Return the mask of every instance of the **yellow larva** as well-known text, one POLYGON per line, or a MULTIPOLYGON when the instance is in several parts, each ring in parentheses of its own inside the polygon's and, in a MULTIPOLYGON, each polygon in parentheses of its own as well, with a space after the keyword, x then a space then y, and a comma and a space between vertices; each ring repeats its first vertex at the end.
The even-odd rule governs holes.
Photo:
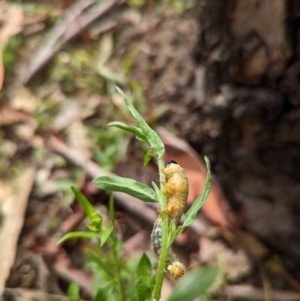
MULTIPOLYGON (((169 275, 176 279, 184 275, 185 269, 184 265, 180 262, 177 256, 172 249, 172 247, 170 247, 168 251, 167 256, 166 263, 167 269, 166 269, 169 275)), ((156 221, 154 225, 154 227, 151 234, 151 246, 154 253, 157 258, 159 258, 161 250, 162 236, 162 220, 160 216, 159 216, 156 221)))
POLYGON ((166 182, 164 185, 166 190, 167 196, 167 207, 166 212, 170 219, 174 219, 176 224, 177 224, 185 208, 188 195, 188 181, 183 168, 181 168, 179 164, 175 161, 172 160, 167 162, 167 166, 162 171, 166 177, 166 182))
MULTIPOLYGON (((166 212, 170 220, 174 221, 177 225, 185 208, 188 195, 188 181, 183 169, 179 165, 176 161, 170 160, 172 161, 168 161, 166 167, 162 171, 166 177, 166 182, 164 185, 166 190, 167 202, 167 207, 166 212)), ((182 276, 185 272, 185 268, 183 264, 179 261, 178 256, 174 252, 170 246, 167 253, 166 266, 166 270, 170 276, 176 279, 182 276)), ((162 236, 162 220, 160 215, 159 215, 154 225, 151 235, 151 246, 154 253, 157 258, 159 258, 161 252, 162 236)))
POLYGON ((168 265, 167 269, 169 273, 173 278, 177 279, 182 276, 184 275, 185 270, 184 265, 179 261, 175 260, 173 261, 172 261, 170 265, 168 265))

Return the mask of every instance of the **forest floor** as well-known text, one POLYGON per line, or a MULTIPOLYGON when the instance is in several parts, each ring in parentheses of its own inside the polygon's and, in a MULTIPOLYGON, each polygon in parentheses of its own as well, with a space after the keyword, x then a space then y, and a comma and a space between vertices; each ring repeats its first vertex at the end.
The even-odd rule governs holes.
MULTIPOLYGON (((167 1, 159 5, 149 1, 142 6, 125 5, 123 1, 108 1, 109 5, 99 2, 97 7, 89 10, 96 1, 89 0, 74 4, 70 1, 30 1, 20 4, 13 1, 0 3, 3 13, 1 17, 0 40, 4 48, 0 62, 0 85, 2 89, 0 108, 1 137, 0 152, 0 257, 2 262, 0 276, 0 288, 4 286, 4 300, 65 300, 58 295, 66 295, 69 284, 74 281, 81 287, 81 299, 90 299, 94 291, 96 278, 89 268, 89 261, 84 254, 92 246, 85 240, 71 240, 57 247, 57 240, 68 232, 83 229, 86 223, 84 211, 76 202, 70 187, 76 185, 104 217, 108 218, 108 195, 94 186, 92 179, 106 172, 133 178, 147 184, 159 179, 155 160, 146 167, 142 164, 145 148, 138 141, 118 130, 105 126, 112 121, 133 122, 114 86, 120 86, 152 127, 156 128, 167 147, 166 160, 175 159, 185 168, 190 184, 189 205, 203 189, 206 171, 202 159, 182 137, 198 137, 197 128, 191 129, 190 121, 193 94, 198 92, 191 85, 197 71, 193 53, 198 37, 197 10, 193 1, 167 1)), ((300 300, 300 280, 286 268, 277 252, 242 227, 242 219, 230 207, 221 190, 216 172, 212 192, 196 223, 176 240, 175 247, 190 271, 198 265, 219 266, 223 278, 213 300, 300 300)), ((144 250, 150 254, 150 233, 157 214, 155 209, 133 199, 131 204, 117 197, 115 209, 118 236, 122 244, 122 256, 129 262, 136 262, 144 250)), ((167 279, 162 299, 166 300, 175 283, 167 279)))

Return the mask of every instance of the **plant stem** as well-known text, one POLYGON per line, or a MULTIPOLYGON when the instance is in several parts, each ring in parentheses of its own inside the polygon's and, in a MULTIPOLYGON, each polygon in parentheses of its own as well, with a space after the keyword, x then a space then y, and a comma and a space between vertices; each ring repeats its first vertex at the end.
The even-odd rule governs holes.
POLYGON ((121 273, 120 262, 119 263, 120 258, 117 253, 116 250, 116 242, 115 240, 116 238, 112 239, 111 240, 110 238, 111 242, 110 246, 112 250, 115 263, 116 271, 117 282, 118 284, 122 300, 122 301, 126 301, 126 299, 124 289, 122 283, 121 277, 121 273))
POLYGON ((165 182, 165 176, 163 172, 161 171, 164 167, 164 163, 162 159, 158 158, 158 163, 160 178, 161 202, 161 206, 162 228, 162 242, 160 255, 159 260, 157 275, 152 297, 153 301, 156 301, 160 299, 164 276, 164 272, 166 263, 168 247, 168 218, 165 212, 167 205, 165 187, 161 184, 165 182))

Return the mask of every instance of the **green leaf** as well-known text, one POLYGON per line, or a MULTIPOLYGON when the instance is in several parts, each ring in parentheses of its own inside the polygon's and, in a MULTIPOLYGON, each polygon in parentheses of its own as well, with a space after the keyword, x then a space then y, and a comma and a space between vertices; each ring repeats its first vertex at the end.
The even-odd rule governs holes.
POLYGON ((147 166, 151 159, 154 155, 154 153, 151 149, 149 152, 148 150, 144 157, 143 161, 143 165, 146 166, 147 166))
POLYGON ((92 218, 92 216, 95 211, 93 207, 86 197, 80 192, 80 190, 73 186, 71 186, 71 188, 76 198, 80 204, 83 208, 85 212, 86 215, 90 218, 92 218))
POLYGON ((113 230, 114 230, 114 226, 112 222, 110 222, 107 228, 102 228, 101 236, 101 240, 100 247, 102 247, 106 242, 110 236, 113 230))
POLYGON ((101 237, 99 233, 90 232, 78 231, 76 232, 72 232, 65 234, 62 238, 61 237, 57 243, 58 244, 60 244, 70 239, 90 239, 95 238, 100 239, 101 237))
POLYGON ((160 194, 161 194, 159 189, 155 182, 152 181, 152 185, 154 188, 156 194, 156 198, 157 198, 160 204, 161 204, 161 200, 160 202, 161 197, 160 194))
POLYGON ((80 292, 79 285, 75 282, 71 282, 69 286, 68 287, 67 292, 69 297, 69 301, 80 301, 80 292))
POLYGON ((108 282, 97 290, 97 292, 94 298, 93 297, 93 301, 102 301, 109 300, 109 296, 111 296, 112 290, 112 281, 110 281, 108 282))
POLYGON ((126 193, 139 199, 146 202, 157 202, 155 192, 148 186, 144 184, 129 178, 125 178, 116 176, 102 176, 104 177, 99 177, 93 180, 93 183, 99 188, 110 191, 117 191, 126 193))
POLYGON ((217 268, 200 268, 195 270, 194 270, 189 273, 177 282, 177 284, 173 290, 171 296, 166 301, 192 301, 198 296, 205 293, 212 284, 217 274, 217 268))
POLYGON ((135 277, 135 286, 139 301, 144 301, 151 298, 151 281, 152 269, 151 262, 148 256, 144 253, 141 258, 138 264, 135 277))
POLYGON ((209 160, 205 155, 204 159, 206 163, 207 171, 207 173, 205 185, 203 193, 194 201, 191 207, 186 214, 186 217, 184 223, 181 227, 179 227, 176 233, 177 235, 183 231, 183 229, 189 226, 193 223, 197 216, 197 214, 207 198, 210 192, 211 186, 211 179, 210 164, 209 160))
POLYGON ((137 122, 152 149, 159 159, 163 158, 165 152, 165 148, 163 143, 157 133, 152 129, 150 127, 143 118, 134 107, 122 90, 118 87, 116 87, 116 89, 121 96, 123 97, 124 101, 130 112, 137 122))
POLYGON ((176 237, 176 224, 174 220, 171 220, 169 227, 168 240, 168 248, 169 248, 175 239, 176 237))
POLYGON ((116 127, 132 134, 136 136, 139 140, 143 141, 147 141, 147 140, 143 133, 141 129, 137 127, 127 125, 127 124, 121 122, 115 121, 116 122, 111 122, 106 125, 109 127, 116 127))

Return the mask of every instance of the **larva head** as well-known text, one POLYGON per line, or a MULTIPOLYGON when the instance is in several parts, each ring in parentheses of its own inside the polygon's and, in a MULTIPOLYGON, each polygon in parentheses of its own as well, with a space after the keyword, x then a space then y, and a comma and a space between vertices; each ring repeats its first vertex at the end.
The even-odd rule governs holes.
POLYGON ((178 173, 183 171, 183 170, 177 162, 173 160, 169 160, 166 165, 166 166, 163 170, 164 174, 166 175, 167 179, 171 177, 173 174, 178 173))
POLYGON ((177 279, 182 276, 184 275, 185 269, 183 264, 179 261, 175 261, 167 267, 167 269, 169 273, 173 278, 177 279))
POLYGON ((174 160, 169 160, 166 165, 169 166, 167 165, 176 164, 178 165, 178 163, 174 160))

